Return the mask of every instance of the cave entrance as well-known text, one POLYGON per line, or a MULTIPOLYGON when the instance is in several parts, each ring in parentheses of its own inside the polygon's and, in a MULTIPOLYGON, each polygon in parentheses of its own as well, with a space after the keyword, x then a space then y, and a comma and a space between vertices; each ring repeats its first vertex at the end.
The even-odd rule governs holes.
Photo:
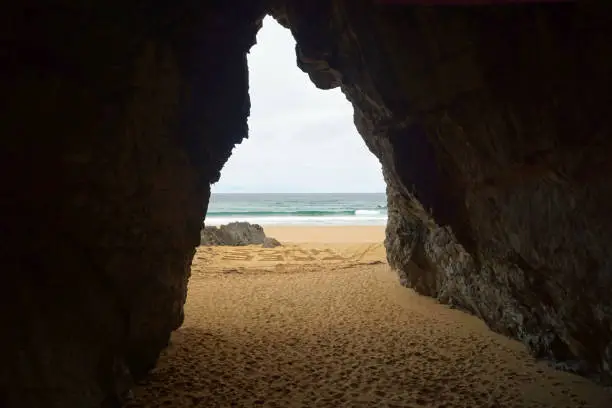
POLYGON ((386 195, 380 162, 369 150, 357 131, 353 122, 353 108, 339 89, 323 91, 316 88, 305 73, 296 66, 295 53, 295 41, 290 32, 271 17, 266 17, 248 57, 251 110, 249 121, 249 138, 236 147, 221 173, 221 180, 212 186, 212 195, 207 213, 206 225, 221 225, 239 221, 262 225, 268 235, 280 234, 279 240, 295 242, 317 241, 382 243, 383 235, 382 230, 386 223, 386 195))
MULTIPOLYGON (((417 296, 401 287, 384 262, 382 225, 369 225, 360 221, 379 216, 384 208, 384 193, 377 199, 366 199, 369 185, 384 187, 378 164, 356 133, 351 118, 351 109, 338 91, 319 92, 295 66, 293 44, 288 32, 267 18, 249 60, 251 73, 251 138, 236 148, 214 189, 205 224, 226 224, 231 221, 248 221, 263 224, 266 232, 283 242, 277 247, 218 245, 201 245, 194 258, 184 324, 173 336, 174 344, 165 355, 172 357, 161 364, 150 388, 162 390, 142 396, 140 406, 384 406, 411 405, 428 406, 453 405, 484 406, 496 405, 498 397, 524 407, 545 394, 533 386, 544 376, 557 386, 556 377, 521 356, 502 339, 494 336, 473 318, 417 296), (332 240, 328 232, 335 226, 315 220, 335 221, 338 233, 332 240), (523 384, 510 382, 519 366, 523 384), (510 384, 500 395, 499 384, 510 384), (314 193, 328 193, 327 201, 314 193), (334 214, 322 214, 333 206, 334 214), (361 234, 358 228, 373 228, 361 234), (361 196, 347 194, 361 190, 361 196), (368 202, 365 208, 355 204, 368 202)), ((541 383, 546 395, 553 395, 550 407, 566 400, 569 386, 556 392, 546 383, 541 383)), ((417 155, 419 150, 396 141, 396 149, 417 155)), ((407 259, 411 248, 406 244, 399 255, 407 259)))
MULTIPOLYGON (((237 147, 222 171, 220 181, 213 186, 202 236, 207 245, 199 245, 194 257, 183 326, 175 332, 158 377, 165 388, 180 389, 187 380, 208 404, 218 406, 254 406, 276 401, 277 406, 294 406, 300 392, 308 393, 309 406, 321 406, 319 399, 336 389, 318 390, 326 382, 324 373, 350 371, 351 346, 360 346, 362 340, 379 336, 379 327, 361 332, 346 344, 342 344, 369 313, 382 316, 387 307, 379 300, 389 298, 386 289, 404 291, 386 265, 383 241, 386 222, 386 194, 381 165, 362 140, 353 123, 353 109, 339 90, 324 91, 317 89, 295 63, 295 41, 289 31, 267 16, 249 57, 251 112, 249 120, 250 137, 237 147), (245 221, 262 226, 266 235, 280 240, 281 246, 253 245, 215 245, 214 239, 226 240, 229 235, 208 233, 214 227, 245 221), (297 379, 305 369, 316 376, 302 387, 297 379), (346 355, 347 363, 329 356, 331 346, 341 359, 346 355), (168 374, 180 366, 181 375, 168 374), (367 285, 377 288, 371 297, 367 285)), ((230 238, 258 239, 258 231, 244 227, 230 238)), ((358 364, 365 365, 376 350, 359 352, 358 364)), ((146 393, 138 401, 145 407, 151 397, 146 393)), ((173 405, 177 398, 170 394, 173 405)), ((362 395, 369 391, 357 390, 362 395)))
MULTIPOLYGON (((386 188, 379 160, 369 151, 353 124, 353 108, 339 90, 318 90, 295 64, 295 41, 289 31, 267 16, 249 56, 251 112, 249 120, 249 138, 236 148, 221 173, 220 181, 213 186, 202 237, 208 239, 207 229, 241 221, 262 225, 266 235, 278 239, 282 245, 270 248, 260 245, 200 245, 194 256, 183 325, 173 336, 167 367, 185 366, 181 375, 170 380, 161 373, 167 384, 177 378, 223 379, 220 383, 199 385, 197 390, 214 390, 204 398, 213 405, 226 406, 241 400, 240 406, 254 406, 269 400, 281 401, 279 406, 292 406, 300 387, 290 379, 306 368, 323 380, 323 373, 332 370, 350 370, 348 363, 326 358, 332 346, 341 347, 333 352, 349 358, 362 339, 372 339, 380 334, 375 324, 343 346, 342 342, 376 309, 375 316, 383 316, 387 307, 381 299, 394 299, 385 290, 403 291, 393 273, 388 269, 383 241, 386 222, 386 188), (200 378, 201 371, 212 374, 200 378)), ((327 393, 317 391, 318 382, 313 380, 304 389, 314 401, 327 393)), ((369 350, 358 359, 363 365, 377 350, 369 350)), ((250 235, 243 230, 237 236, 250 235)))
POLYGON ((387 218, 385 184, 380 163, 359 135, 353 122, 353 108, 339 89, 323 91, 315 87, 307 75, 297 67, 295 56, 296 43, 290 31, 268 16, 264 20, 255 43, 248 56, 251 109, 249 120, 249 138, 234 148, 232 155, 222 170, 219 182, 213 184, 200 246, 192 269, 205 271, 199 262, 206 261, 206 270, 227 273, 248 273, 253 270, 266 271, 274 270, 295 271, 301 268, 336 268, 371 262, 385 264, 384 234, 387 218), (244 223, 236 227, 232 223, 244 223))

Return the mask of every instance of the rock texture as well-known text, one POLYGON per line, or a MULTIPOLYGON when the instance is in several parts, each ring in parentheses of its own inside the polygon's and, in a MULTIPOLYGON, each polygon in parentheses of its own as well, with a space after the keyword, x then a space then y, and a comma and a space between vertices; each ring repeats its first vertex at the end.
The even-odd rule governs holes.
POLYGON ((98 1, 84 3, 24 2, 7 5, 2 14, 0 89, 5 100, 0 119, 0 132, 3 136, 2 163, 11 171, 3 171, 0 204, 2 243, 0 254, 2 275, 0 325, 4 328, 0 346, 5 355, 0 371, 0 406, 10 408, 118 407, 131 382, 143 376, 155 363, 172 330, 181 326, 191 261, 198 244, 211 182, 215 181, 234 144, 246 136, 249 107, 246 53, 253 43, 262 13, 249 11, 258 2, 245 2, 243 7, 219 1, 195 2, 182 0, 175 3, 98 1))
POLYGON ((602 4, 582 3, 464 8, 421 8, 342 1, 281 2, 273 14, 292 31, 297 41, 298 64, 319 88, 340 87, 355 108, 355 123, 369 148, 382 162, 389 188, 388 258, 407 286, 478 315, 495 330, 524 341, 534 353, 604 382, 612 381, 612 268, 606 251, 612 238, 612 217, 609 212, 612 184, 602 176, 610 167, 610 123, 604 119, 612 105, 608 90, 612 88, 612 57, 601 53, 612 38, 611 15, 602 4))
POLYGON ((255 224, 251 224, 247 222, 234 222, 226 225, 222 225, 218 227, 214 226, 207 226, 202 229, 201 236, 200 245, 221 245, 234 246, 257 245, 263 245, 267 238, 263 229, 260 225, 255 224))
POLYGON ((273 248, 277 247, 282 246, 281 241, 280 243, 277 239, 269 237, 266 237, 263 242, 262 245, 263 248, 273 248))
POLYGON ((477 314, 494 329, 524 341, 538 355, 561 361, 609 383, 612 372, 612 266, 608 255, 612 234, 610 160, 612 65, 612 18, 607 1, 536 5, 465 7, 409 7, 369 1, 329 0, 124 2, 98 1, 73 3, 14 2, 2 12, 0 89, 6 101, 0 120, 3 143, 3 193, 0 197, 2 242, 3 306, 0 323, 5 329, 0 345, 6 356, 0 369, 0 405, 8 407, 117 407, 130 382, 153 366, 171 331, 181 324, 190 264, 198 240, 212 181, 216 181, 234 145, 246 137, 249 109, 247 55, 266 11, 290 28, 297 41, 297 63, 319 88, 340 87, 355 108, 355 124, 371 151, 382 161, 389 187, 388 253, 406 285, 477 314))

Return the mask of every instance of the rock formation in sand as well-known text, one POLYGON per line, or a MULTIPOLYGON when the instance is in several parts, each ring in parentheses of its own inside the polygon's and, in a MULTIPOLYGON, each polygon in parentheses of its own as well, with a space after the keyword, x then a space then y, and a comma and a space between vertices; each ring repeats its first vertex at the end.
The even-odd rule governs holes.
POLYGON ((266 236, 263 228, 259 225, 246 222, 233 222, 226 225, 222 225, 218 227, 214 226, 206 226, 202 229, 201 234, 200 245, 221 245, 234 246, 257 245, 264 245, 266 236))
POLYGON ((270 237, 266 237, 263 242, 262 245, 262 247, 267 248, 273 248, 277 247, 282 246, 281 241, 280 243, 277 239, 270 237))
POLYGON ((154 364, 170 333, 181 325, 189 272, 210 191, 235 144, 246 138, 249 110, 247 52, 267 11, 292 30, 297 42, 297 63, 320 89, 340 87, 355 109, 355 123, 367 146, 381 161, 389 186, 389 260, 399 271, 405 284, 476 314, 496 330, 524 341, 535 354, 570 363, 608 383, 612 372, 612 276, 608 254, 612 236, 610 161, 611 18, 606 2, 569 2, 537 5, 440 8, 338 0, 212 1, 73 3, 56 9, 47 5, 16 2, 4 10, 2 94, 8 103, 0 124, 5 146, 2 204, 2 259, 4 307, 1 316, 5 356, 0 373, 0 403, 8 407, 113 406, 120 397, 124 376, 142 377, 154 364))

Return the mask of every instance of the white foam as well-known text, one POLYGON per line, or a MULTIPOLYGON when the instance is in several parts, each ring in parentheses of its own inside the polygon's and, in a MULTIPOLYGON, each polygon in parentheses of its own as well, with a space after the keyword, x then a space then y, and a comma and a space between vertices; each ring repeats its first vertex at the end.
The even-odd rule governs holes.
POLYGON ((356 210, 355 213, 355 215, 359 216, 368 215, 379 215, 382 213, 378 210, 356 210))
POLYGON ((251 216, 222 216, 218 217, 214 216, 206 218, 205 225, 216 226, 227 224, 231 222, 248 222, 253 224, 266 225, 300 226, 333 225, 345 226, 356 225, 386 225, 387 219, 386 214, 375 213, 356 216, 345 215, 343 216, 251 216))

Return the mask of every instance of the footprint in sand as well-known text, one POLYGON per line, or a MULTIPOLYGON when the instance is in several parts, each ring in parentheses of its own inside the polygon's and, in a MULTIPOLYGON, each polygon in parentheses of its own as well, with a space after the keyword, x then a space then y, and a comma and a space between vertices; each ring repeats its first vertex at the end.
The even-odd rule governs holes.
POLYGON ((156 368, 145 384, 136 388, 128 407, 272 407, 285 408, 310 407, 434 407, 599 408, 612 407, 612 394, 585 379, 557 371, 533 361, 521 344, 492 333, 476 318, 420 297, 400 286, 386 265, 382 244, 368 246, 328 246, 324 248, 288 248, 265 250, 258 248, 199 250, 192 267, 199 272, 192 276, 185 311, 185 324, 172 336, 172 347, 165 352, 156 368), (238 270, 243 273, 208 273, 223 270, 238 270))

